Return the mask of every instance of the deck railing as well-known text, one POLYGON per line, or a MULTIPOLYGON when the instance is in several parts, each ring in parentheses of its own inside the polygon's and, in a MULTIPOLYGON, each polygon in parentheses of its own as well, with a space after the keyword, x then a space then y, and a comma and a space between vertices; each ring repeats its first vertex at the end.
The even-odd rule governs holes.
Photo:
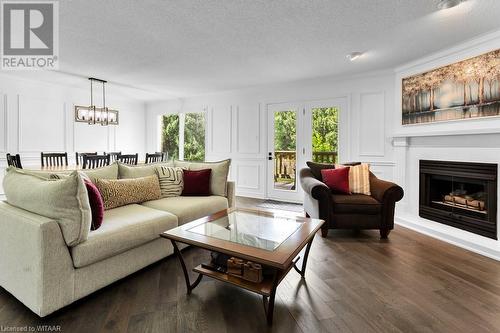
MULTIPOLYGON (((279 179, 295 179, 296 169, 295 171, 296 161, 296 151, 275 151, 274 172, 274 178, 276 182, 279 179)), ((313 161, 320 163, 330 163, 332 164, 336 162, 337 152, 313 152, 313 161)))

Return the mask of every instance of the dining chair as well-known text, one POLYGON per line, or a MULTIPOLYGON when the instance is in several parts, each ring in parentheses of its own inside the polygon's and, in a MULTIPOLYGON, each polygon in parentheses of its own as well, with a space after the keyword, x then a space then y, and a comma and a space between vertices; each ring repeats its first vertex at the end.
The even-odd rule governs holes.
POLYGON ((6 155, 7 164, 8 166, 12 166, 17 168, 22 169, 22 166, 20 156, 19 154, 13 155, 12 155, 8 153, 6 155))
POLYGON ((105 153, 105 155, 109 155, 110 157, 110 163, 113 162, 114 162, 118 159, 116 158, 121 155, 121 152, 108 152, 110 153, 105 153))
POLYGON ((67 152, 63 153, 47 153, 41 152, 41 165, 42 167, 49 166, 68 166, 68 156, 67 152))
POLYGON ((126 155, 121 154, 118 156, 116 160, 123 163, 133 165, 137 165, 138 161, 138 155, 137 153, 135 154, 124 154, 126 155))
POLYGON ((83 165, 83 156, 86 155, 98 155, 98 153, 96 152, 77 152, 75 153, 76 161, 76 166, 83 165))
POLYGON ((155 163, 164 161, 165 153, 161 152, 156 152, 154 153, 146 153, 145 162, 145 164, 151 163, 155 163))
POLYGON ((93 155, 84 154, 82 160, 82 168, 85 169, 93 169, 102 167, 106 166, 110 164, 110 155, 93 155))

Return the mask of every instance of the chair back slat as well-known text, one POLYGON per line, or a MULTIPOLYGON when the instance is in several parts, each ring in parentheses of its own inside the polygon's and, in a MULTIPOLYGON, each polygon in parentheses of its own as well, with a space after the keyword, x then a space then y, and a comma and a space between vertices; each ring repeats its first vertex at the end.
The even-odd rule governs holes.
POLYGON ((105 153, 105 155, 109 155, 110 157, 110 162, 114 162, 117 161, 118 156, 122 155, 121 154, 121 152, 108 152, 110 153, 105 153))
POLYGON ((41 163, 42 167, 48 166, 52 167, 53 166, 68 166, 68 156, 67 152, 63 153, 46 153, 42 152, 41 155, 41 163))
POLYGON ((133 165, 137 165, 138 161, 138 155, 137 153, 135 154, 128 154, 122 155, 124 154, 119 155, 116 160, 123 163, 133 165))
POLYGON ((83 155, 83 159, 82 164, 83 169, 93 169, 102 167, 106 166, 110 164, 110 156, 108 155, 83 155))
POLYGON ((154 153, 146 153, 145 164, 152 163, 162 162, 165 160, 165 156, 166 154, 162 152, 156 152, 154 153))
POLYGON ((75 154, 76 166, 83 165, 83 156, 86 155, 98 155, 98 153, 96 152, 76 152, 75 154))
POLYGON ((17 168, 22 169, 21 159, 19 154, 13 155, 12 155, 8 153, 6 155, 7 164, 8 166, 12 166, 17 168))

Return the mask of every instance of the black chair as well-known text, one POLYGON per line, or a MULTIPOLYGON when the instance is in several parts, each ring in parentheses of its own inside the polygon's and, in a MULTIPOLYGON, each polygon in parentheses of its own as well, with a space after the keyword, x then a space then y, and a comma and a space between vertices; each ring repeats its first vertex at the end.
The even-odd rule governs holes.
POLYGON ((105 155, 109 155, 110 157, 110 163, 113 162, 117 161, 118 156, 122 155, 121 154, 121 152, 108 152, 110 153, 105 153, 105 155))
POLYGON ((135 154, 131 154, 119 155, 116 160, 123 163, 133 165, 137 165, 138 161, 138 155, 137 153, 135 154))
POLYGON ((92 152, 80 153, 76 152, 75 154, 76 160, 76 165, 79 166, 79 165, 83 165, 83 159, 84 155, 98 155, 98 153, 96 152, 92 152))
POLYGON ((12 166, 17 168, 22 169, 22 166, 20 156, 19 154, 13 155, 12 155, 8 153, 6 155, 7 164, 8 166, 12 166))
POLYGON ((146 153, 145 164, 152 163, 162 162, 165 160, 165 156, 166 154, 162 152, 156 152, 154 153, 150 153, 152 154, 146 153))
POLYGON ((51 167, 56 166, 68 166, 68 156, 67 152, 63 153, 46 153, 42 152, 41 155, 41 165, 42 167, 49 166, 51 167))
POLYGON ((84 154, 83 157, 82 165, 83 169, 93 169, 102 167, 107 166, 110 164, 110 155, 90 155, 84 154))

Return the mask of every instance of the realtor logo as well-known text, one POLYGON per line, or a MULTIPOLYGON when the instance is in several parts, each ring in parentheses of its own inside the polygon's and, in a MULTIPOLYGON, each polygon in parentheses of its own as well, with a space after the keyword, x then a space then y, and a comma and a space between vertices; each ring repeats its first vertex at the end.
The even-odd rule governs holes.
POLYGON ((1 44, 1 69, 8 70, 58 69, 58 1, 1 1, 1 19, 2 23, 1 44))

